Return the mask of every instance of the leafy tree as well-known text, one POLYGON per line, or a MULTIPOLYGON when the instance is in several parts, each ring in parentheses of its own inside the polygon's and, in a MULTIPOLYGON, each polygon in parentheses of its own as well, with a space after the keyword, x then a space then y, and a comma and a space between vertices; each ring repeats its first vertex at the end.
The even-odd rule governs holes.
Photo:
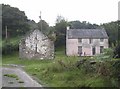
POLYGON ((9 6, 11 5, 6 5, 2 4, 2 37, 5 38, 5 29, 6 25, 8 28, 8 32, 10 36, 10 37, 14 37, 20 35, 25 34, 25 32, 29 30, 29 25, 27 23, 28 20, 26 15, 25 15, 24 11, 21 11, 17 8, 9 6))
POLYGON ((120 44, 117 46, 116 47, 114 51, 114 58, 120 58, 120 44))
POLYGON ((61 46, 65 46, 66 40, 65 41, 66 37, 66 27, 68 24, 66 20, 65 21, 64 17, 60 16, 58 16, 56 20, 55 30, 56 34, 56 40, 55 45, 56 47, 61 46))
POLYGON ((65 18, 62 16, 58 15, 56 19, 56 23, 60 23, 61 21, 65 21, 65 18))
POLYGON ((47 35, 49 34, 49 27, 48 23, 44 20, 40 20, 37 24, 38 24, 38 29, 42 32, 47 35))
MULTIPOLYGON (((11 39, 7 40, 8 39, 4 40, 6 31, 5 33, 6 25, 7 27, 8 38, 12 38, 12 39, 15 38, 20 38, 15 36, 20 36, 24 34, 28 31, 30 30, 27 17, 24 12, 19 10, 18 8, 12 7, 10 5, 6 5, 2 4, 2 36, 3 40, 2 43, 3 41, 2 50, 2 54, 10 54, 14 52, 14 51, 18 51, 19 46, 19 42, 15 43, 14 42, 10 42, 10 40, 11 39)), ((20 41, 18 39, 16 40, 20 41)))
POLYGON ((29 20, 28 23, 30 27, 30 30, 38 29, 38 27, 37 23, 33 20, 29 20))
POLYGON ((51 28, 45 20, 42 20, 38 22, 37 25, 39 30, 43 33, 49 37, 49 39, 51 39, 53 41, 57 40, 56 39, 55 28, 51 26, 51 28))
POLYGON ((116 45, 118 40, 118 21, 113 22, 107 23, 100 25, 104 28, 105 28, 106 31, 109 37, 109 42, 111 47, 113 43, 115 45, 116 45))
POLYGON ((100 28, 100 26, 96 24, 92 24, 88 22, 85 21, 81 22, 77 20, 78 21, 72 21, 68 23, 71 25, 71 28, 76 29, 91 29, 100 28))
POLYGON ((50 26, 49 29, 48 35, 47 35, 52 41, 56 41, 56 38, 55 27, 53 26, 54 27, 50 26))

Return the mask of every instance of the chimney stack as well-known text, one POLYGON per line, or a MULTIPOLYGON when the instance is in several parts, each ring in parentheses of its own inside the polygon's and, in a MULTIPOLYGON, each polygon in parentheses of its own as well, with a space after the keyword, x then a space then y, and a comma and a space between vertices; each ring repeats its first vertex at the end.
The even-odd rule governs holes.
POLYGON ((71 29, 70 28, 70 26, 67 26, 67 30, 71 29))

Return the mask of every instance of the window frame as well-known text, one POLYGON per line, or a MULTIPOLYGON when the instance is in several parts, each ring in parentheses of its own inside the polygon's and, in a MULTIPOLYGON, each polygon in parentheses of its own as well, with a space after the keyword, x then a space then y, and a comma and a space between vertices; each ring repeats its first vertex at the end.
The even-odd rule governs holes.
POLYGON ((96 55, 96 47, 94 46, 92 46, 92 55, 96 55))
POLYGON ((83 47, 82 46, 78 46, 78 55, 81 56, 82 55, 83 47))
POLYGON ((82 43, 82 38, 78 38, 78 43, 82 43))
POLYGON ((104 42, 104 38, 100 38, 100 42, 104 42))
POLYGON ((89 40, 89 44, 93 43, 93 39, 90 38, 89 40))
POLYGON ((104 46, 100 46, 100 53, 103 53, 104 46))

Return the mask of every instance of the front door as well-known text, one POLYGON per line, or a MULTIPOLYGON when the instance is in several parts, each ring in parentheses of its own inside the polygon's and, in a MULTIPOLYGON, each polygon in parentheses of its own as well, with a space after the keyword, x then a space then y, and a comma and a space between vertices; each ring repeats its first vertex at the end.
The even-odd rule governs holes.
POLYGON ((94 47, 92 47, 92 55, 95 55, 96 53, 96 48, 94 47))
POLYGON ((81 56, 82 54, 82 46, 78 46, 78 55, 81 56))

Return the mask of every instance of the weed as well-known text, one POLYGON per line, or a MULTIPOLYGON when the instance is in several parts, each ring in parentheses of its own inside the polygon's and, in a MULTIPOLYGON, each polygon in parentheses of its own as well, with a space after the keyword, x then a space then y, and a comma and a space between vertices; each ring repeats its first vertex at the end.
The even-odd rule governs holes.
POLYGON ((3 75, 9 77, 19 79, 17 75, 13 74, 5 74, 3 75))
POLYGON ((24 81, 18 81, 18 83, 24 83, 24 81))
MULTIPOLYGON (((118 81, 113 77, 120 71, 118 70, 117 70, 118 72, 113 75, 113 76, 107 78, 105 77, 110 76, 113 71, 117 71, 111 69, 111 66, 112 64, 116 69, 116 67, 119 69, 118 62, 115 62, 108 62, 112 60, 105 60, 107 61, 102 60, 103 64, 101 63, 100 65, 100 61, 98 61, 93 57, 91 60, 90 57, 69 57, 65 56, 64 52, 60 50, 55 53, 56 55, 54 60, 19 60, 18 55, 17 53, 11 56, 12 55, 3 56, 3 64, 13 64, 26 66, 24 68, 26 72, 32 75, 35 75, 36 78, 42 81, 37 81, 44 85, 51 87, 62 87, 60 86, 67 87, 100 87, 113 86, 117 86, 119 85, 115 82, 118 81), (83 63, 81 63, 77 68, 77 64, 76 63, 81 59, 85 59, 87 60, 83 63), (94 63, 94 59, 95 61, 97 63, 94 63), (113 63, 114 63, 116 65, 114 66, 113 63), (92 63, 91 61, 92 59, 92 63)), ((99 56, 95 56, 99 58, 96 59, 100 59, 100 57, 99 56)), ((115 59, 114 61, 116 61, 115 59)))

